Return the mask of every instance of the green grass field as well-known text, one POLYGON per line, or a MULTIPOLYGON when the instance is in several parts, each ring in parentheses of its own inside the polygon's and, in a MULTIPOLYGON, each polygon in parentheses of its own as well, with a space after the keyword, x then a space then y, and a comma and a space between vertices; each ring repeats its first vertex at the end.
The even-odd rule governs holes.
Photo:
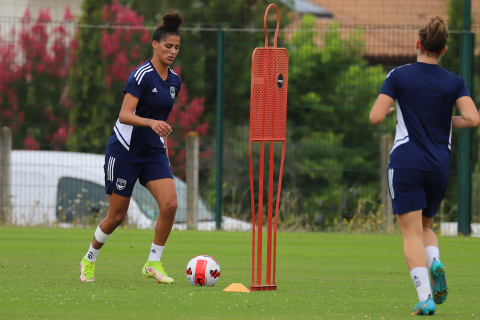
MULTIPOLYGON (((307 233, 278 233, 277 291, 241 293, 221 292, 231 283, 240 282, 249 287, 251 283, 251 234, 238 232, 218 232, 176 231, 172 233, 162 258, 166 271, 177 281, 172 285, 159 285, 152 279, 142 278, 141 268, 147 258, 153 236, 153 230, 118 229, 100 253, 97 262, 95 283, 80 283, 79 278, 79 263, 93 237, 94 229, 0 228, 0 319, 143 319, 361 319, 408 319, 418 299, 403 257, 401 237, 397 235, 374 235, 307 233), (212 255, 221 265, 221 276, 215 287, 194 287, 186 280, 185 269, 189 259, 200 254, 212 255)), ((480 278, 478 274, 480 239, 460 237, 439 238, 442 260, 446 266, 450 292, 448 300, 437 308, 436 316, 445 319, 480 319, 480 278)))

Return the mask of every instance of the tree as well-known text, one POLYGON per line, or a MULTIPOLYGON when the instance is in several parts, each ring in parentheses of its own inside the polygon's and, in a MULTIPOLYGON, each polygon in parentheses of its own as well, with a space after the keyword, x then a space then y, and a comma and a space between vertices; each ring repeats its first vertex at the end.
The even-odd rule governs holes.
MULTIPOLYGON (((290 59, 289 109, 288 113, 289 125, 293 127, 292 138, 297 143, 293 153, 302 155, 295 158, 294 167, 299 169, 293 180, 288 178, 285 182, 297 188, 302 188, 303 200, 299 205, 302 212, 307 212, 311 215, 322 213, 328 220, 340 212, 344 218, 352 218, 358 197, 367 197, 377 201, 376 196, 371 194, 371 190, 378 189, 378 172, 379 164, 377 131, 373 131, 368 119, 369 113, 385 77, 381 66, 370 66, 362 56, 364 45, 361 31, 354 31, 347 37, 340 33, 338 22, 333 22, 321 37, 314 28, 315 20, 313 16, 303 15, 300 29, 312 31, 295 32, 289 45, 290 59), (321 193, 310 191, 313 184, 317 190, 321 189, 321 193)), ((388 117, 382 128, 393 128, 395 121, 393 117, 388 117)))
MULTIPOLYGON (((460 33, 450 33, 447 45, 448 49, 447 53, 441 58, 440 64, 445 68, 455 73, 459 74, 460 56, 460 33)), ((463 0, 449 0, 448 5, 448 17, 449 15, 448 23, 450 31, 459 31, 463 29, 463 0)))
POLYGON ((113 125, 118 117, 123 96, 122 90, 129 74, 139 65, 146 60, 145 49, 150 42, 148 30, 144 29, 143 17, 128 7, 122 6, 115 0, 111 6, 107 0, 85 0, 82 4, 83 13, 79 22, 85 24, 101 21, 103 26, 107 25, 113 28, 80 28, 77 35, 78 43, 78 49, 75 54, 75 67, 70 71, 69 86, 69 98, 74 104, 69 120, 76 125, 74 132, 68 139, 69 150, 93 153, 104 153, 113 125))
POLYGON ((69 134, 72 130, 68 115, 72 106, 66 95, 65 79, 72 62, 72 54, 77 45, 76 40, 70 40, 70 35, 66 27, 71 26, 73 16, 67 6, 62 24, 55 25, 51 23, 49 9, 40 10, 37 20, 32 19, 28 6, 21 20, 20 27, 18 31, 13 27, 9 35, 9 39, 0 39, 0 73, 2 77, 0 84, 0 124, 10 126, 13 131, 13 140, 14 148, 53 150, 62 150, 69 134))
MULTIPOLYGON (((173 173, 183 180, 185 176, 186 152, 184 146, 188 132, 193 131, 197 132, 200 138, 205 138, 209 128, 209 123, 200 121, 205 110, 204 102, 204 98, 195 97, 190 100, 188 86, 182 81, 181 89, 176 100, 175 105, 170 114, 168 121, 174 129, 173 135, 168 138, 169 158, 173 173)), ((206 159, 210 161, 212 157, 212 150, 209 148, 201 148, 199 154, 199 159, 206 159)), ((177 67, 174 71, 181 76, 181 68, 177 67)), ((203 144, 203 139, 200 139, 200 148, 203 144)), ((200 161, 199 165, 202 166, 203 161, 200 161)))

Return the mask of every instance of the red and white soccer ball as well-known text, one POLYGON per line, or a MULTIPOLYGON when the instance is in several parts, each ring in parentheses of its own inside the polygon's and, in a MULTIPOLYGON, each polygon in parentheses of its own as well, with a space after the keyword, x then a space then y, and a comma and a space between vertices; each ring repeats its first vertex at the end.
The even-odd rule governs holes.
POLYGON ((187 266, 186 271, 187 278, 192 285, 199 286, 213 286, 218 280, 220 276, 220 267, 216 260, 211 257, 207 255, 199 255, 190 260, 187 266))

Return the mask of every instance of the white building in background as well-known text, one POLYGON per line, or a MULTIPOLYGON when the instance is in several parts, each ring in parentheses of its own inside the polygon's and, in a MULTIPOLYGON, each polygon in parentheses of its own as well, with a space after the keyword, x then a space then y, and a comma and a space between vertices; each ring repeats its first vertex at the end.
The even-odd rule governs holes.
POLYGON ((21 18, 24 14, 28 6, 32 18, 36 18, 40 9, 50 8, 50 14, 52 21, 62 21, 66 7, 69 7, 72 14, 77 18, 81 15, 81 4, 83 0, 0 0, 0 17, 5 18, 5 17, 12 18, 21 18))

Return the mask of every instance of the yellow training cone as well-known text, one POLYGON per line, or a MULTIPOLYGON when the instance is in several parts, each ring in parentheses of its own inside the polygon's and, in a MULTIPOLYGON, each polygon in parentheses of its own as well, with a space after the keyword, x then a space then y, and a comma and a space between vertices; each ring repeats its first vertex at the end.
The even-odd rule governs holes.
POLYGON ((240 283, 233 283, 230 285, 222 291, 229 292, 250 292, 250 290, 242 284, 240 283))

